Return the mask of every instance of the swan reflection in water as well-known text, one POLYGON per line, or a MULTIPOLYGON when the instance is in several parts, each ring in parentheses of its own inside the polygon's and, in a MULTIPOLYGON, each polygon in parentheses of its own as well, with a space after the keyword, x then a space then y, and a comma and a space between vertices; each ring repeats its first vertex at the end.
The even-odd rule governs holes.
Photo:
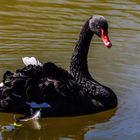
POLYGON ((1 135, 2 139, 19 140, 33 140, 31 139, 38 140, 57 140, 62 138, 66 138, 80 140, 84 139, 85 135, 89 130, 93 130, 94 129, 96 124, 98 123, 102 123, 106 122, 110 120, 112 116, 114 116, 116 109, 112 109, 112 110, 105 111, 100 113, 90 115, 86 115, 73 117, 55 117, 43 118, 37 121, 37 120, 25 122, 18 124, 17 125, 17 126, 12 125, 7 125, 8 123, 11 124, 13 123, 13 114, 7 116, 6 114, 2 114, 2 117, 7 117, 4 119, 0 119, 0 124, 2 124, 1 128, 3 128, 5 126, 7 126, 7 130, 5 129, 6 130, 1 129, 1 135))

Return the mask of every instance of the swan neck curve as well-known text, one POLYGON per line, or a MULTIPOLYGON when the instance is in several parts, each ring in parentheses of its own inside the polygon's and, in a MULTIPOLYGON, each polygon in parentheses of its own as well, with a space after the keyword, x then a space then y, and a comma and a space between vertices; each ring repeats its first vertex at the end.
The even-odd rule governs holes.
POLYGON ((90 30, 89 25, 89 20, 88 20, 83 27, 80 33, 79 38, 77 42, 74 50, 73 53, 71 60, 70 67, 70 72, 77 80, 79 77, 80 76, 89 77, 89 76, 91 77, 88 71, 88 64, 87 60, 89 47, 91 40, 94 34, 94 32, 90 30))

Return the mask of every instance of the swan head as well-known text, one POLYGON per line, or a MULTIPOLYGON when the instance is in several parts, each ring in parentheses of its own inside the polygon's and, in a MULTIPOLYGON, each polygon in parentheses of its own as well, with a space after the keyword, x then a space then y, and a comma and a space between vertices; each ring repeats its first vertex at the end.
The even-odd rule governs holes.
POLYGON ((113 45, 112 44, 109 39, 108 34, 108 23, 106 19, 102 16, 99 15, 96 15, 92 16, 89 20, 89 26, 90 30, 100 37, 102 38, 102 40, 107 47, 109 48, 113 45))

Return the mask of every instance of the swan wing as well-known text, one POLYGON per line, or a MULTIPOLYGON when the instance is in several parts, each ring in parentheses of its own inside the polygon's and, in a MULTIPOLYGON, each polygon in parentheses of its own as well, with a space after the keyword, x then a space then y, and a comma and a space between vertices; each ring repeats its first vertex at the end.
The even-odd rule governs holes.
POLYGON ((37 58, 33 57, 23 57, 22 60, 25 65, 26 66, 31 65, 42 66, 42 63, 40 62, 39 61, 37 58))

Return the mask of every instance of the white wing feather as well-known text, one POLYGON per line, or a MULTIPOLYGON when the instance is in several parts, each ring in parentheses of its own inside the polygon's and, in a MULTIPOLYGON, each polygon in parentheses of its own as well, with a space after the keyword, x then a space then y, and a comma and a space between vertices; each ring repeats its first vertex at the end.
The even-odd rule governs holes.
POLYGON ((0 84, 0 88, 4 86, 4 83, 2 81, 0 84))
POLYGON ((42 63, 40 62, 39 61, 37 58, 33 57, 23 57, 22 60, 23 62, 26 66, 31 65, 42 66, 42 63))

